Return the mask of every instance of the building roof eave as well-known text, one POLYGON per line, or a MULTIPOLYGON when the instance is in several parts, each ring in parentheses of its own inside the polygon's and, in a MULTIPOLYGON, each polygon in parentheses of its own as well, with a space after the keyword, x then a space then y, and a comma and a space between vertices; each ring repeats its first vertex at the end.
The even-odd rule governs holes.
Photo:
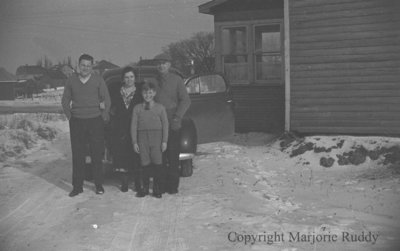
POLYGON ((208 14, 212 15, 213 13, 211 9, 214 7, 224 3, 228 1, 229 0, 213 0, 208 2, 207 2, 199 6, 198 5, 199 11, 199 12, 204 14, 208 14))

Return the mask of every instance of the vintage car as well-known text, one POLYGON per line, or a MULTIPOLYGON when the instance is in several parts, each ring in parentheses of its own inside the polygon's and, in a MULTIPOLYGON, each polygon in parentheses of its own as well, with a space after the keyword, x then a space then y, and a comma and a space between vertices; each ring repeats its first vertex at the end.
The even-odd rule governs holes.
MULTIPOLYGON (((218 74, 209 74, 205 75, 197 75, 190 77, 185 80, 185 85, 190 96, 191 100, 191 104, 182 121, 181 138, 181 149, 180 158, 181 176, 186 177, 192 175, 193 169, 193 165, 192 160, 195 155, 197 148, 197 144, 213 142, 221 140, 233 134, 234 130, 234 126, 233 105, 228 84, 222 75, 218 74)), ((156 66, 134 66, 138 74, 139 81, 155 81, 159 73, 156 66)), ((117 87, 121 85, 121 76, 122 68, 107 71, 102 75, 109 89, 117 87)), ((112 151, 109 150, 105 161, 112 162, 112 151)), ((178 71, 174 70, 176 74, 180 74, 178 71)))

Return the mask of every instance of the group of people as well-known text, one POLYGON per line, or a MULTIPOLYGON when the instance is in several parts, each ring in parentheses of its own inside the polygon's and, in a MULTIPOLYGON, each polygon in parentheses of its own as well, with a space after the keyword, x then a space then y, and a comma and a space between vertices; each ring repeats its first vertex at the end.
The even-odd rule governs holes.
POLYGON ((114 168, 121 173, 121 192, 128 192, 129 174, 133 172, 136 196, 143 197, 149 194, 150 177, 153 177, 152 195, 157 198, 161 198, 163 193, 177 194, 179 186, 179 176, 180 132, 183 117, 190 105, 190 99, 181 77, 171 72, 170 73, 171 59, 168 54, 162 54, 156 57, 159 73, 156 82, 138 82, 136 69, 128 66, 123 69, 121 75, 121 84, 108 88, 101 76, 92 73, 93 57, 87 54, 82 54, 79 59, 79 72, 69 78, 66 82, 62 100, 63 109, 69 121, 72 153, 72 182, 73 188, 69 195, 73 197, 83 192, 83 184, 85 177, 85 160, 88 149, 92 162, 96 194, 104 194, 102 158, 104 152, 105 132, 104 133, 105 123, 110 123, 111 132, 110 136, 114 168))

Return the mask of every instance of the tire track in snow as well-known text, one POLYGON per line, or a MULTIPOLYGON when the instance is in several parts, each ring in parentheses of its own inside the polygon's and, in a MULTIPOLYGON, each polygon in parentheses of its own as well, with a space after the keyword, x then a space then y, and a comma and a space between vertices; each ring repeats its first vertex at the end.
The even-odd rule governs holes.
POLYGON ((5 218, 3 219, 0 230, 0 238, 4 238, 13 231, 16 227, 23 225, 25 229, 28 229, 36 224, 30 218, 36 219, 39 214, 45 211, 47 212, 53 209, 47 205, 44 209, 43 205, 50 203, 54 200, 54 196, 57 190, 53 189, 50 185, 47 189, 43 190, 34 197, 29 199, 22 204, 15 210, 5 218))
MULTIPOLYGON (((135 218, 136 222, 133 228, 131 238, 128 249, 124 250, 147 251, 152 251, 166 250, 181 251, 188 250, 183 240, 180 236, 181 234, 179 228, 182 224, 183 218, 185 214, 183 208, 183 197, 166 195, 161 199, 147 198, 141 199, 146 206, 139 210, 138 214, 135 218)), ((118 241, 117 237, 114 241, 118 241)))

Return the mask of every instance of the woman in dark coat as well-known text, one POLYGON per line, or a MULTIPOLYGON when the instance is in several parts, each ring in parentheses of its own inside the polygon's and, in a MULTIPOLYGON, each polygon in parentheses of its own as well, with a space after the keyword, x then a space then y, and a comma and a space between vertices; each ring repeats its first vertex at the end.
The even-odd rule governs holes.
POLYGON ((132 67, 128 66, 123 69, 121 75, 122 79, 122 83, 109 88, 110 92, 111 102, 110 115, 111 113, 111 130, 112 146, 111 151, 113 158, 113 163, 116 170, 117 171, 121 172, 121 192, 128 192, 128 172, 134 172, 136 190, 140 190, 138 188, 139 182, 136 182, 136 173, 139 169, 139 156, 134 152, 131 139, 130 128, 133 107, 137 104, 142 102, 142 97, 139 84, 136 83, 137 75, 135 71, 132 67))

